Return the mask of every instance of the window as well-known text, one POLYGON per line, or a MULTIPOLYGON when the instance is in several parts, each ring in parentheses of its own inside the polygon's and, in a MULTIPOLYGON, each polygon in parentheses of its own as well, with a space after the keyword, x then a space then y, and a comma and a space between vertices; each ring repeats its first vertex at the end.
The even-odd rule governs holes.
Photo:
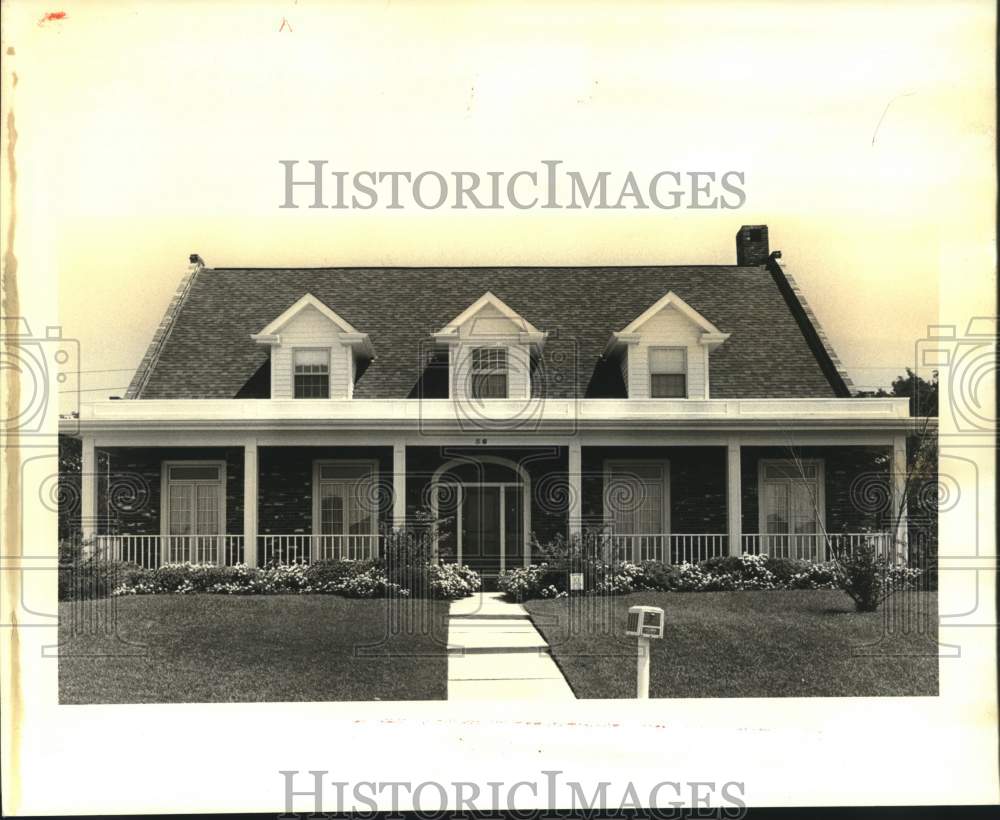
POLYGON ((293 351, 294 365, 294 397, 298 399, 329 398, 330 392, 329 364, 330 354, 329 349, 297 349, 293 351))
POLYGON ((824 514, 824 495, 822 462, 817 460, 795 462, 790 460, 776 461, 767 460, 760 463, 760 531, 762 535, 762 549, 778 555, 805 558, 819 535, 824 514))
POLYGON ((162 535, 167 536, 162 558, 164 562, 181 561, 217 563, 220 559, 220 536, 225 530, 225 471, 223 463, 174 463, 166 464, 163 503, 162 535))
POLYGON ((660 534, 668 531, 668 466, 665 462, 639 461, 635 462, 608 462, 605 471, 604 518, 616 535, 649 534, 660 534))
POLYGON ((472 349, 471 388, 471 397, 477 399, 507 398, 508 386, 508 374, 507 349, 502 347, 490 347, 472 349))
POLYGON ((349 462, 319 462, 316 475, 317 523, 315 533, 321 535, 373 535, 377 533, 378 521, 378 488, 376 484, 376 465, 372 462, 349 462))
POLYGON ((687 398, 687 352, 685 348, 669 347, 649 348, 650 394, 651 398, 687 398))

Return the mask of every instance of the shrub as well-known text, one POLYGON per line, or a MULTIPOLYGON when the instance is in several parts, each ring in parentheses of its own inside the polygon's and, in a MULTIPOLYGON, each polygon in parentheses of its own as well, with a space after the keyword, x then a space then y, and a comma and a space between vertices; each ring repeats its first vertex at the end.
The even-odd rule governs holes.
POLYGON ((876 612, 881 603, 897 591, 915 588, 922 571, 894 562, 879 550, 873 538, 844 551, 838 551, 835 564, 836 582, 854 602, 857 612, 876 612))
POLYGON ((771 573, 779 583, 786 584, 790 582, 795 576, 808 571, 811 566, 813 566, 811 562, 800 559, 767 556, 765 560, 764 565, 771 573))
POLYGON ((141 568, 132 563, 112 560, 101 553, 84 555, 86 544, 73 540, 60 541, 59 550, 58 575, 58 600, 82 600, 106 597, 112 594, 113 590, 141 568))
POLYGON ((353 576, 360 575, 378 566, 375 560, 322 560, 309 565, 305 572, 306 582, 311 592, 335 592, 353 576))
POLYGON ((427 588, 432 597, 442 599, 455 599, 466 597, 481 588, 481 580, 479 574, 467 566, 455 564, 430 564, 427 568, 428 579, 427 588))
POLYGON ((389 582, 384 572, 372 562, 330 561, 310 566, 302 563, 273 565, 262 568, 251 568, 245 565, 221 566, 206 564, 166 564, 154 569, 136 569, 126 574, 122 582, 113 589, 112 595, 208 593, 213 594, 231 594, 335 593, 351 597, 372 597, 390 592, 406 594, 405 590, 389 582))
POLYGON ((794 589, 835 589, 839 588, 837 566, 835 562, 827 562, 815 564, 805 562, 806 566, 786 581, 787 588, 794 589))
POLYGON ((553 586, 559 591, 559 589, 554 583, 543 583, 547 578, 551 578, 551 571, 548 565, 543 563, 539 565, 532 565, 528 567, 520 567, 501 571, 498 577, 498 589, 513 601, 519 602, 539 596, 542 587, 553 586))
POLYGON ((592 586, 586 584, 586 573, 585 577, 585 587, 597 592, 607 594, 627 594, 643 588, 643 581, 644 575, 642 567, 631 562, 622 561, 614 564, 601 566, 592 586))

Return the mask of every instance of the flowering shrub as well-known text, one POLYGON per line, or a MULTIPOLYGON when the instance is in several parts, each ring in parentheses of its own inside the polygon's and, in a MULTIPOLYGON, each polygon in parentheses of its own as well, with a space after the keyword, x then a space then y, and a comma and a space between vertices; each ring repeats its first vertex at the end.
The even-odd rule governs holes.
MULTIPOLYGON (((134 568, 124 573, 122 582, 111 590, 112 595, 182 594, 197 593, 239 595, 256 594, 334 594, 356 598, 371 598, 388 596, 410 597, 411 590, 392 580, 383 566, 377 561, 322 561, 310 565, 302 563, 278 564, 260 568, 251 568, 244 564, 225 566, 186 563, 167 564, 155 569, 134 568)), ((479 574, 467 566, 430 564, 424 567, 423 575, 428 581, 422 587, 435 597, 450 599, 465 597, 480 589, 482 585, 479 574)))
POLYGON ((790 577, 786 583, 788 588, 795 589, 839 589, 837 566, 835 562, 812 563, 806 562, 807 566, 790 577))
POLYGON ((497 580, 498 589, 511 599, 518 602, 540 596, 543 587, 556 585, 543 583, 550 574, 550 569, 547 563, 526 567, 520 567, 501 571, 497 580))
POLYGON ((601 566, 598 570, 593 587, 594 591, 606 594, 623 594, 630 593, 642 588, 643 584, 643 571, 640 566, 628 561, 623 561, 615 564, 601 566))
POLYGON ((431 564, 427 566, 428 584, 428 589, 432 597, 443 599, 456 599, 466 597, 481 589, 482 584, 479 574, 467 566, 455 564, 431 564))
POLYGON ((155 569, 138 569, 128 574, 125 580, 112 591, 112 595, 169 594, 205 593, 234 595, 247 594, 330 593, 354 597, 376 597, 392 592, 403 595, 409 594, 388 581, 384 572, 369 562, 320 562, 312 566, 300 563, 269 566, 264 568, 252 568, 245 565, 223 566, 208 564, 167 564, 155 569))

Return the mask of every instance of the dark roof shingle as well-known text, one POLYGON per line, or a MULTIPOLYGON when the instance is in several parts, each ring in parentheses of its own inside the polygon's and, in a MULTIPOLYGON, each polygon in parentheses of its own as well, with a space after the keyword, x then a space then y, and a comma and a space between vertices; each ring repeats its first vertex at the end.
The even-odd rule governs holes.
POLYGON ((610 334, 624 326, 671 290, 731 337, 710 355, 711 397, 832 397, 843 392, 827 375, 785 301, 770 271, 764 266, 671 266, 667 267, 508 268, 203 269, 197 273, 140 394, 140 399, 232 398, 268 360, 268 349, 249 338, 308 292, 316 296, 371 339, 377 356, 356 382, 356 398, 406 398, 421 375, 431 335, 489 290, 549 336, 544 350, 545 394, 551 397, 585 396, 610 334))

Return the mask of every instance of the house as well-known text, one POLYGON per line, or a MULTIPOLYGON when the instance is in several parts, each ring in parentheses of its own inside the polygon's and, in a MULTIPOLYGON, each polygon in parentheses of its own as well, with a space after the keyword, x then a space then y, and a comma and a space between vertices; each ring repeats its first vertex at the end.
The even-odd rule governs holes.
POLYGON ((850 540, 888 528, 905 490, 905 441, 912 424, 905 398, 851 399, 851 383, 796 283, 769 245, 766 225, 742 226, 736 236, 736 264, 622 267, 232 269, 206 267, 196 255, 123 399, 83 404, 75 427, 83 452, 82 512, 84 533, 122 557, 149 565, 168 561, 261 562, 365 557, 377 554, 384 530, 421 519, 446 520, 437 540, 439 555, 490 572, 532 562, 531 540, 600 530, 617 557, 680 561, 747 552, 825 559, 832 537, 850 540))

